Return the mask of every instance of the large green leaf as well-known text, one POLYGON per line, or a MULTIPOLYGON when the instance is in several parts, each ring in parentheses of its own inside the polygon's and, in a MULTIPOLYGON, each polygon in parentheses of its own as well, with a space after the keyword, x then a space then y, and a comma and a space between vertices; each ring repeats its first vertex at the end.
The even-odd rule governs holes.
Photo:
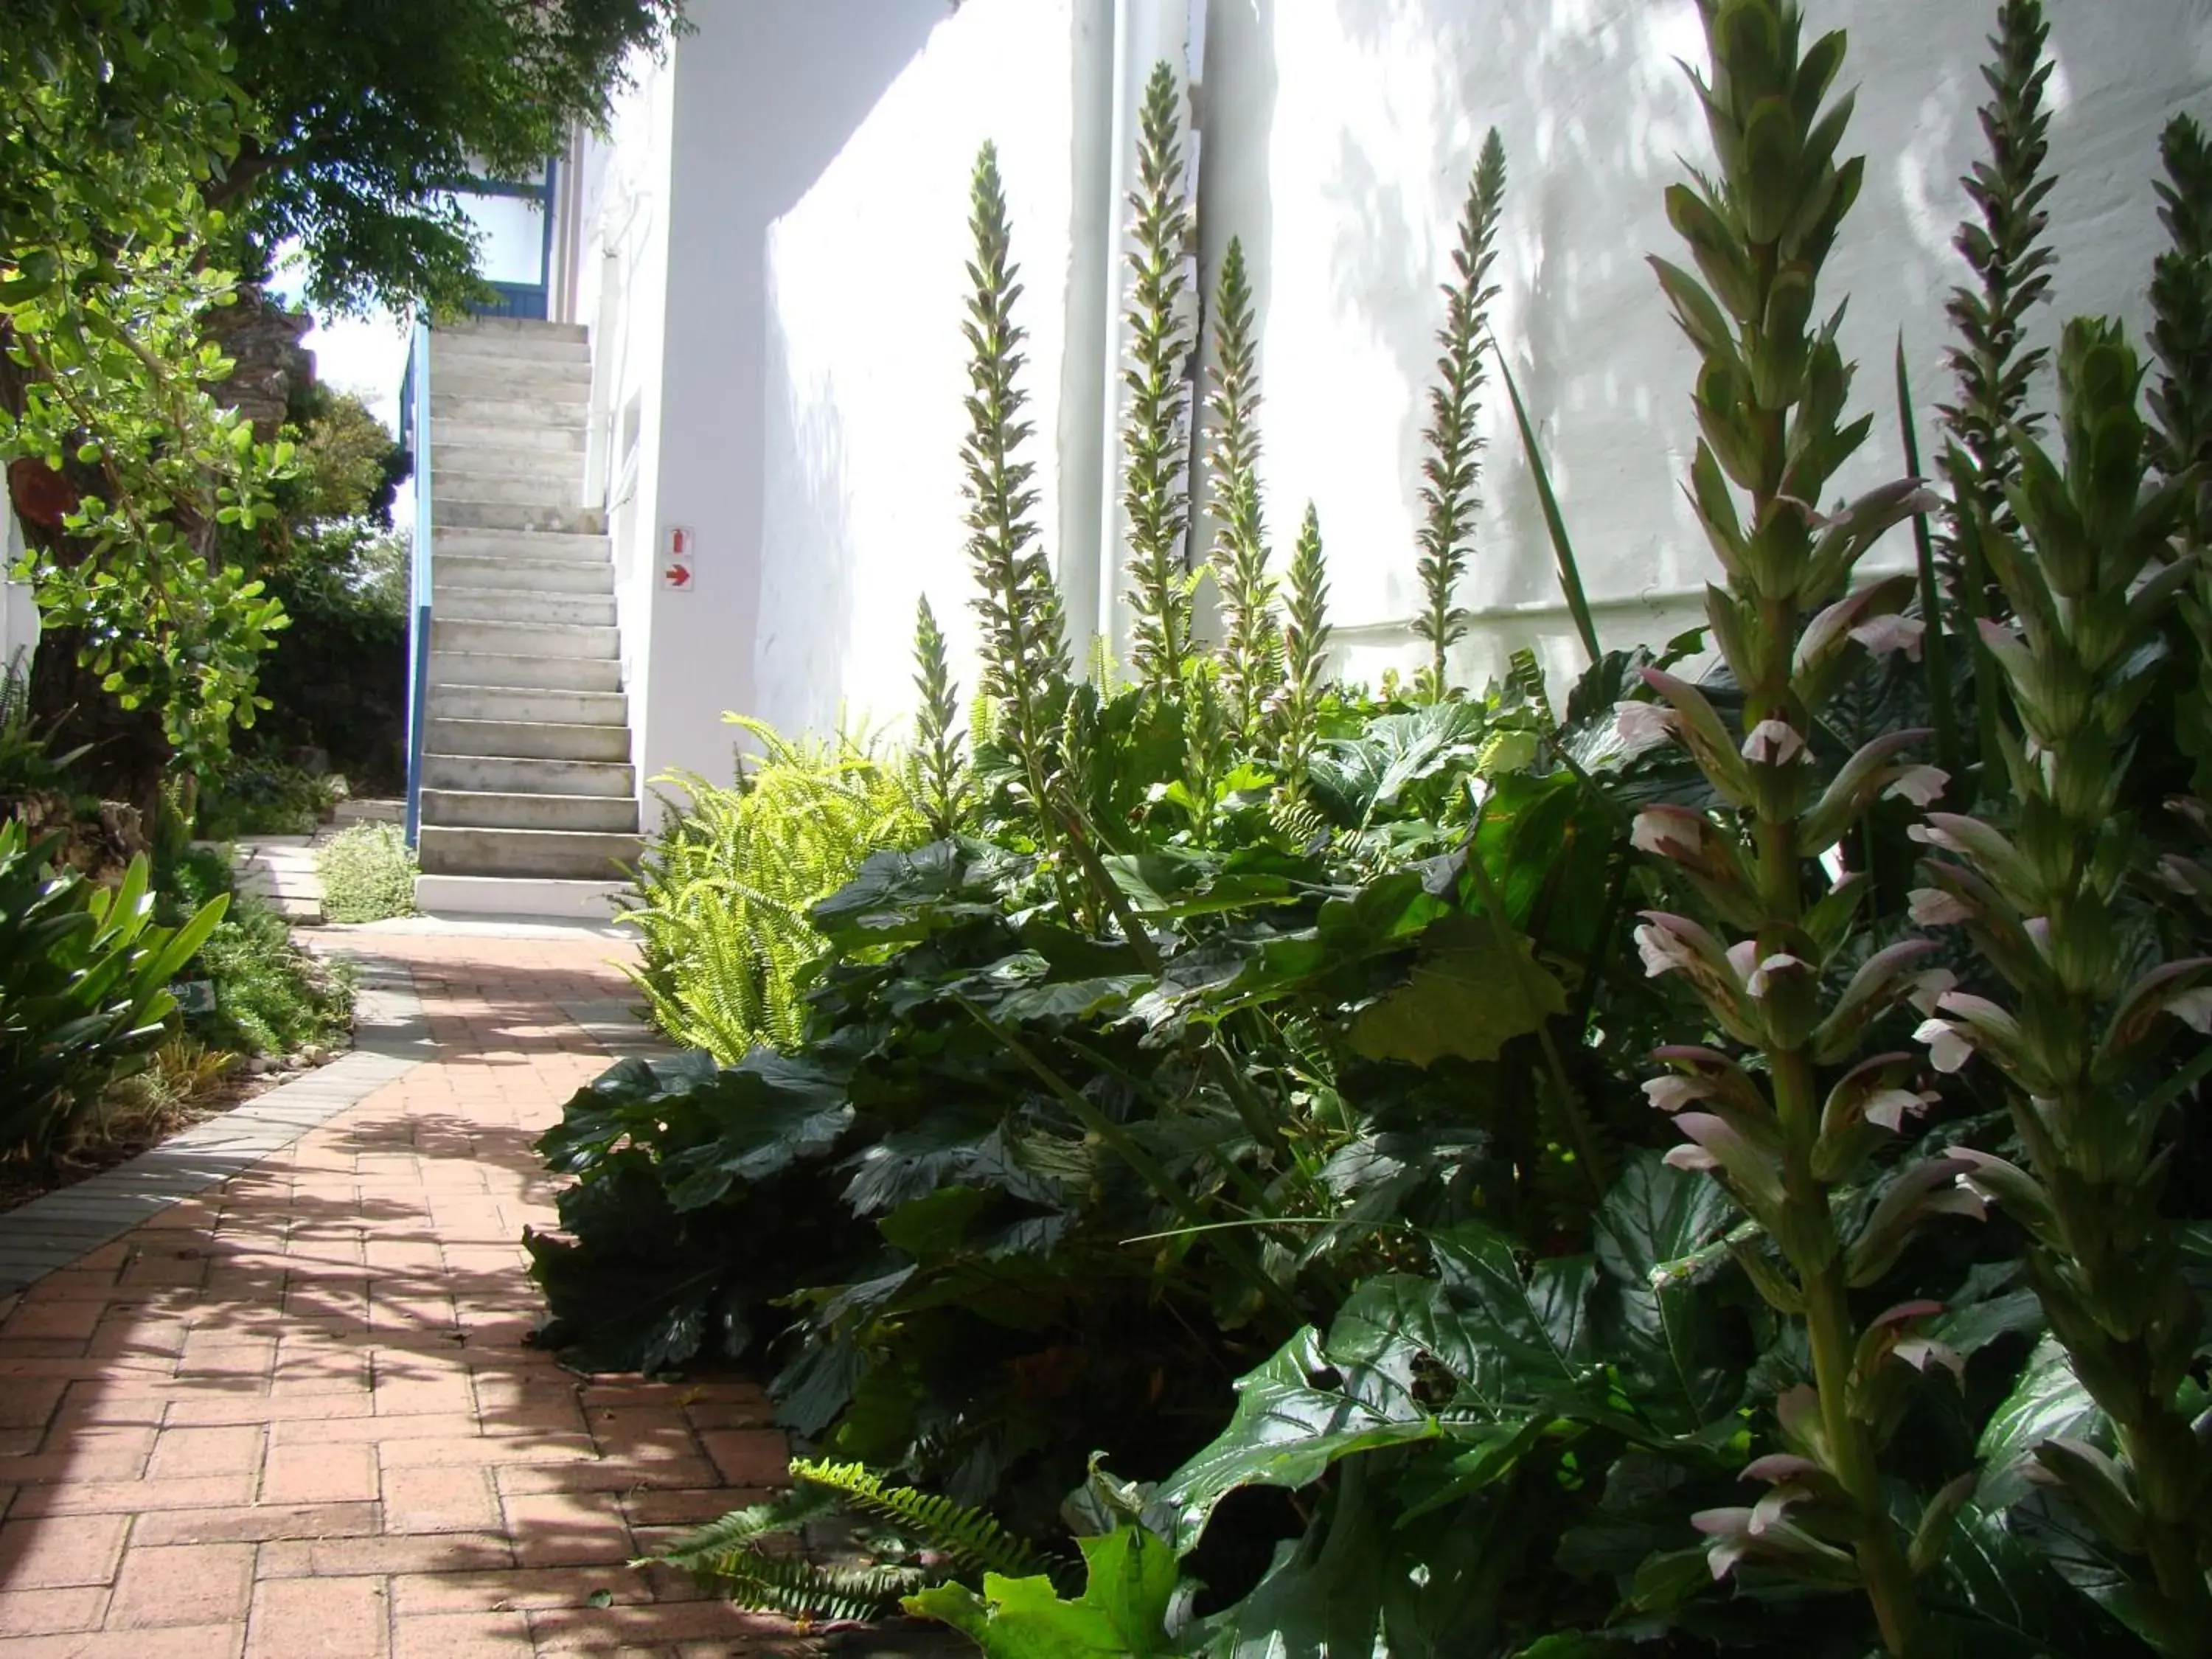
POLYGON ((1620 1373, 1622 1389, 1632 1407, 1666 1433, 1687 1436, 1731 1413, 1741 1399, 1746 1360, 1726 1343, 1716 1298, 1701 1287, 1687 1259, 1724 1234, 1736 1212, 1723 1189, 1704 1175, 1668 1167, 1656 1152, 1642 1152, 1630 1158, 1601 1208, 1595 1222, 1595 1250, 1601 1273, 1592 1304, 1597 1348, 1620 1373))
POLYGON ((1077 1601, 1061 1601, 1047 1577, 1014 1578, 987 1573, 981 1595, 958 1583, 938 1586, 905 1599, 907 1611, 949 1624, 975 1639, 988 1659, 1084 1659, 1087 1656, 1127 1656, 1133 1659, 1149 1659, 1175 1651, 1164 1623, 1179 1577, 1174 1552, 1161 1539, 1140 1528, 1124 1524, 1109 1535, 1079 1540, 1089 1572, 1085 1593, 1077 1601))
POLYGON ((1479 1335, 1479 1365, 1465 1379, 1474 1395, 1496 1405, 1553 1401, 1580 1392, 1595 1369, 1588 1310, 1596 1274, 1591 1257, 1540 1258, 1524 1276, 1510 1242, 1480 1223, 1467 1222, 1431 1235, 1431 1249, 1443 1286, 1454 1300, 1468 1308, 1479 1335))
POLYGON ((1999 1510, 2025 1498, 2033 1487, 2027 1473, 2035 1447, 2053 1436, 2079 1437, 2101 1416, 2075 1374, 2066 1352, 2055 1338, 2046 1336, 2035 1347, 2008 1397, 1993 1413, 1981 1432, 1976 1453, 1985 1471, 1978 1494, 1979 1503, 1999 1510))
POLYGON ((1488 924, 1476 918, 1452 917, 1431 930, 1430 939, 1437 945, 1417 962, 1407 982, 1364 1009, 1352 1023, 1349 1037, 1353 1051, 1370 1060, 1406 1061, 1423 1067, 1447 1056, 1477 1061, 1493 1060, 1507 1042, 1537 1030, 1546 1018, 1565 1012, 1567 997, 1558 980, 1535 963, 1531 941, 1515 934, 1509 947, 1488 924))

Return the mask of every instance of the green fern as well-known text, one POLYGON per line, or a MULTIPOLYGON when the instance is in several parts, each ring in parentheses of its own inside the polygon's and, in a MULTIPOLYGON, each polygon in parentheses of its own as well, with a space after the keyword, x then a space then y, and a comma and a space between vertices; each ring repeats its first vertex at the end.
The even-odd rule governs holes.
POLYGON ((1241 241, 1232 237, 1223 261, 1214 305, 1213 383, 1206 403, 1212 418, 1209 461, 1213 474, 1217 527, 1211 557, 1223 611, 1222 680, 1237 735, 1248 743, 1257 736, 1265 701, 1282 673, 1281 639, 1272 624, 1273 595, 1258 476, 1260 399, 1251 295, 1241 241))
POLYGON ((912 1487, 887 1486, 882 1477, 862 1464, 793 1459, 790 1468, 793 1478, 839 1492, 849 1506, 890 1522, 956 1566, 974 1572, 994 1572, 1012 1578, 1046 1574, 1059 1565, 1010 1533, 985 1511, 956 1504, 940 1494, 925 1494, 912 1487))
POLYGON ((1494 127, 1488 132, 1469 188, 1453 259, 1455 280, 1445 285, 1446 321, 1437 337, 1442 350, 1430 395, 1431 422, 1423 435, 1429 447, 1420 496, 1425 512, 1418 569, 1425 600, 1413 632, 1430 646, 1430 659, 1416 677, 1417 696, 1426 701, 1440 701, 1450 694, 1446 654, 1467 629, 1468 613, 1455 603, 1455 588, 1466 568, 1468 544, 1480 503, 1476 493, 1483 442, 1477 432, 1489 307, 1498 290, 1490 281, 1506 181, 1503 144, 1494 127))
POLYGON ((872 1623, 896 1614, 902 1598, 928 1587, 938 1577, 918 1568, 890 1565, 834 1566, 818 1565, 795 1556, 771 1555, 757 1549, 741 1549, 723 1559, 701 1577, 742 1607, 805 1623, 872 1623))
POLYGON ((1127 319, 1132 338, 1130 359, 1121 376, 1130 400, 1122 433, 1125 457, 1123 504, 1127 523, 1133 623, 1131 660, 1139 682, 1169 696, 1179 688, 1190 645, 1194 594, 1183 547, 1188 522, 1188 489, 1189 387, 1184 374, 1192 343, 1182 312, 1191 220, 1179 142, 1180 89, 1170 65, 1157 64, 1147 83, 1140 115, 1137 187, 1127 198, 1133 221, 1128 262, 1134 279, 1127 319))
POLYGON ((726 1559, 770 1539, 788 1535, 810 1522, 837 1512, 841 1503, 836 1493, 823 1486, 802 1483, 769 1501, 734 1510, 679 1539, 665 1549, 633 1565, 660 1564, 703 1576, 715 1573, 726 1559))
POLYGON ((803 994, 817 970, 824 948, 809 918, 812 907, 848 881, 868 854, 880 848, 916 846, 930 830, 912 800, 911 763, 842 732, 834 740, 787 739, 758 721, 738 720, 758 742, 763 755, 729 787, 682 772, 655 781, 681 787, 688 799, 680 805, 665 800, 665 824, 641 860, 624 914, 641 936, 641 961, 629 971, 645 998, 653 1023, 673 1040, 732 1064, 762 1044, 787 1051, 802 1039, 805 1013, 803 994))

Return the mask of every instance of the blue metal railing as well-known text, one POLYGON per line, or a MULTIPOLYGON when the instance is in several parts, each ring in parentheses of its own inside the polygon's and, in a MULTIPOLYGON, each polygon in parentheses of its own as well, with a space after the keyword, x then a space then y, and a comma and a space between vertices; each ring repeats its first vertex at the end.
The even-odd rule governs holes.
POLYGON ((429 327, 427 319, 416 320, 401 398, 402 440, 411 459, 415 502, 410 573, 410 676, 407 712, 407 772, 404 836, 410 848, 418 845, 421 822, 422 775, 428 716, 433 601, 433 509, 429 327))

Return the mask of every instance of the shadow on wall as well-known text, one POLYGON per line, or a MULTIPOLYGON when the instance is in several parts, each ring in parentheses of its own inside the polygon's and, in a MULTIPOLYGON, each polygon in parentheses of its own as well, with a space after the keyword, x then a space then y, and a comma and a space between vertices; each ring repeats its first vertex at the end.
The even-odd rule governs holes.
MULTIPOLYGON (((1506 143, 1510 179, 1493 324, 1508 346, 1607 635, 1647 635, 1650 606, 1705 580, 1710 556, 1678 487, 1694 435, 1687 404, 1695 359, 1672 324, 1644 257, 1683 257, 1664 216, 1663 194, 1709 147, 1692 91, 1678 62, 1703 58, 1692 0, 1556 0, 1504 8, 1486 0, 1340 0, 1328 10, 1253 0, 1231 7, 1239 42, 1280 44, 1280 119, 1234 106, 1235 130, 1212 125, 1209 170, 1236 150, 1266 152, 1270 178, 1231 193, 1264 202, 1277 226, 1262 289, 1296 282, 1303 307, 1320 297, 1299 264, 1325 266, 1324 314, 1276 315, 1273 349, 1339 349, 1346 362, 1270 374, 1271 498, 1279 524, 1308 491, 1320 495, 1352 642, 1400 642, 1417 599, 1413 544, 1426 398, 1458 211, 1483 131, 1494 123, 1506 143), (1386 464, 1389 477, 1346 477, 1386 464)), ((1948 240, 1967 204, 1956 182, 1980 146, 1975 113, 1996 0, 1931 9, 1899 0, 1810 0, 1808 27, 1850 31, 1845 84, 1860 89, 1848 149, 1867 155, 1867 183, 1826 274, 1827 299, 1851 298, 1843 342, 1864 368, 1856 404, 1876 416, 1875 433, 1838 488, 1863 489, 1902 468, 1886 372, 1897 331, 1904 328, 1923 428, 1945 391, 1943 297, 1965 272, 1948 240)), ((2139 27, 2118 27, 2095 0, 2050 0, 2057 300, 2035 323, 2047 335, 2073 310, 2139 316, 2155 234, 2150 186, 2158 126, 2201 83, 2191 64, 2212 47, 2202 0, 2149 0, 2139 27)), ((1478 609, 1555 605, 1558 586, 1528 470, 1494 367, 1485 397, 1486 503, 1464 602, 1478 609)), ((1567 635, 1564 616, 1515 617, 1466 647, 1474 679, 1531 633, 1567 635)), ((1875 558, 1907 558, 1901 537, 1875 558)))

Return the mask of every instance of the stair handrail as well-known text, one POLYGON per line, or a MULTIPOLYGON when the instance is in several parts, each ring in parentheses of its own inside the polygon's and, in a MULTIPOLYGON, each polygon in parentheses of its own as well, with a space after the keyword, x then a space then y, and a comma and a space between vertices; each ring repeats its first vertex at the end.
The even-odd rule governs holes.
POLYGON ((433 611, 433 518, 430 327, 427 316, 416 319, 402 394, 403 436, 409 443, 414 491, 414 514, 410 562, 406 781, 404 841, 410 849, 419 845, 423 759, 427 729, 433 611))

